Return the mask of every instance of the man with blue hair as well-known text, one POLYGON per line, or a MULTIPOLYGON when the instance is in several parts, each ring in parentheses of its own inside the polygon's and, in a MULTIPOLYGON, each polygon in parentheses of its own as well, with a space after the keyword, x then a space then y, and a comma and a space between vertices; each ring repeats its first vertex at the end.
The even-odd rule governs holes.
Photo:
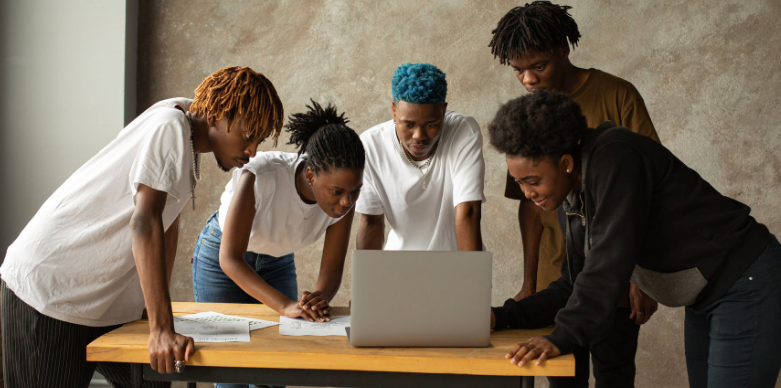
POLYGON ((447 83, 443 72, 431 64, 403 64, 396 69, 392 82, 393 101, 391 105, 393 119, 370 128, 361 135, 366 152, 363 189, 356 206, 357 212, 362 213, 357 240, 357 249, 383 249, 385 217, 392 228, 384 247, 388 250, 482 250, 480 225, 481 205, 485 200, 483 192, 485 168, 482 151, 482 137, 479 126, 474 118, 447 110, 447 83))

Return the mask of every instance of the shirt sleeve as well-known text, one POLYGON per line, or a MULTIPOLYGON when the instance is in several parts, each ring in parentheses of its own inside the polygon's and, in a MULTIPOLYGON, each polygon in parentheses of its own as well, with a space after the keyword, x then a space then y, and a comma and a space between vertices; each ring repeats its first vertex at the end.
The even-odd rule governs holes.
POLYGON ((590 163, 586 190, 594 206, 590 227, 591 248, 586 255, 583 271, 575 279, 572 294, 566 305, 557 315, 555 321, 557 325, 547 338, 564 353, 569 352, 575 344, 585 345, 600 333, 616 307, 622 294, 626 290, 638 256, 638 249, 642 241, 648 222, 653 185, 647 159, 637 150, 625 144, 616 143, 605 146, 595 152, 590 163))
POLYGON ((632 131, 650 138, 660 144, 660 140, 642 98, 637 90, 632 86, 628 97, 622 107, 621 118, 621 122, 616 124, 629 128, 632 131))
POLYGON ((369 215, 379 215, 384 214, 382 202, 377 190, 374 185, 374 180, 372 174, 373 170, 367 157, 364 172, 364 179, 362 188, 356 206, 356 212, 369 215))
MULTIPOLYGON (((183 178, 188 180, 190 168, 184 165, 185 161, 185 149, 184 128, 175 121, 170 121, 162 124, 149 133, 141 145, 130 169, 129 176, 133 197, 138 191, 139 185, 142 184, 156 190, 165 192, 178 200, 188 193, 180 193, 183 178)), ((185 146, 189 152, 189 140, 185 146)))
POLYGON ((479 126, 475 119, 471 117, 465 117, 459 126, 454 129, 460 132, 459 141, 454 143, 455 157, 453 166, 453 204, 456 206, 461 203, 475 201, 485 202, 484 189, 485 167, 482 148, 483 141, 479 126))

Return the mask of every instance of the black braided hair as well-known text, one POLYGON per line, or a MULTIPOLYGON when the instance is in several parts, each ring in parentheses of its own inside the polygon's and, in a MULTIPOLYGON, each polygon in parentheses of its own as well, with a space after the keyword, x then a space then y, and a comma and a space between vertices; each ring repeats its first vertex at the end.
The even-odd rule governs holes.
POLYGON ((344 112, 338 115, 336 107, 330 104, 325 108, 311 99, 312 105, 307 105, 308 112, 302 113, 296 113, 290 116, 285 126, 290 135, 290 141, 286 144, 295 144, 299 149, 298 154, 306 153, 308 157, 306 164, 316 174, 323 172, 328 172, 330 168, 339 169, 363 169, 365 164, 365 153, 362 142, 356 132, 346 125, 349 121, 345 116, 344 112))
POLYGON ((568 43, 574 48, 581 37, 577 24, 569 13, 570 6, 562 6, 546 1, 535 1, 530 4, 514 8, 502 17, 497 26, 492 32, 493 36, 489 46, 494 57, 499 57, 502 65, 508 64, 510 60, 518 58, 530 50, 542 52, 557 48, 567 47, 568 43))
POLYGON ((544 90, 536 90, 535 92, 510 100, 500 108, 488 127, 490 142, 499 152, 512 156, 521 156, 536 161, 548 158, 556 161, 564 154, 578 155, 578 143, 587 127, 587 123, 578 105, 567 95, 560 92, 544 90))

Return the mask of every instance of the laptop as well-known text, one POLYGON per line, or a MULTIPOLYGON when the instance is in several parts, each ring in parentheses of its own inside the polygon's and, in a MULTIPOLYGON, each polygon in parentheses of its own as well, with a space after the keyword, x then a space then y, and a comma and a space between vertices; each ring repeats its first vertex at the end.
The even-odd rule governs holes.
POLYGON ((350 344, 357 347, 484 347, 490 345, 490 318, 492 275, 492 254, 488 252, 400 251, 355 250, 352 257, 352 278, 351 327, 347 330, 350 344))

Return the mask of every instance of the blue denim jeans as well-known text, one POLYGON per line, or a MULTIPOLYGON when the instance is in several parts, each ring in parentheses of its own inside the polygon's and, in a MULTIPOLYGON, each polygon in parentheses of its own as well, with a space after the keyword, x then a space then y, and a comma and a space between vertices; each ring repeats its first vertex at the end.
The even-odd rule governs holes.
POLYGON ((685 319, 685 349, 690 388, 762 387, 774 388, 781 366, 781 293, 781 245, 774 236, 764 251, 722 298, 703 309, 696 311, 687 307, 685 319))
MULTIPOLYGON (((219 264, 219 252, 222 234, 218 220, 218 212, 211 215, 199 236, 194 249, 192 271, 194 297, 196 302, 233 303, 241 303, 256 304, 261 303, 245 292, 223 272, 219 264)), ((245 260, 256 272, 262 279, 275 289, 292 300, 298 300, 297 277, 293 253, 280 257, 275 257, 246 251, 245 260)), ((237 388, 256 387, 241 384, 214 384, 219 388, 237 388)))

